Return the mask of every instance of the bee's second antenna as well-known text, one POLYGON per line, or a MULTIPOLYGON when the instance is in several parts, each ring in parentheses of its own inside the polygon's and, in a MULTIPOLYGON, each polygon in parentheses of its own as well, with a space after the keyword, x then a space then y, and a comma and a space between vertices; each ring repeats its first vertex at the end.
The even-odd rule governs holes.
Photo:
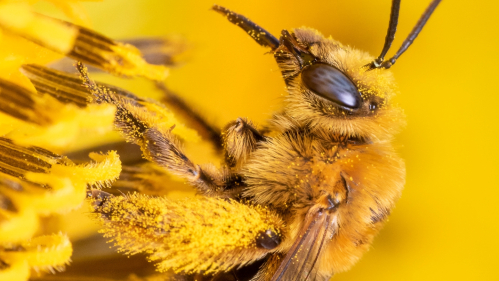
POLYGON ((420 32, 438 5, 442 0, 434 0, 428 7, 424 13, 421 17, 418 22, 409 35, 405 40, 402 45, 394 56, 382 64, 381 67, 387 69, 391 67, 395 62, 409 47, 413 42, 420 32))
POLYGON ((393 0, 392 2, 390 18, 389 26, 385 40, 384 46, 380 55, 373 61, 367 65, 370 69, 379 68, 383 62, 386 54, 389 50, 393 41, 394 41, 397 28, 400 8, 400 4, 401 0, 393 0))
MULTIPOLYGON (((392 11, 390 22, 390 26, 387 37, 385 42, 385 46, 381 55, 375 60, 371 63, 367 65, 369 69, 380 68, 389 69, 395 62, 409 47, 413 42, 420 32, 438 5, 442 0, 433 0, 430 4, 417 23, 409 35, 405 40, 402 45, 394 56, 388 60, 384 61, 380 60, 380 58, 383 59, 385 53, 386 55, 385 49, 387 49, 387 43, 389 40, 389 35, 391 31, 394 10, 393 6, 397 4, 399 6, 401 0, 393 0, 392 11)), ((395 30, 392 31, 394 35, 396 28, 396 22, 395 25, 395 30)), ((397 9, 397 18, 398 16, 398 7, 397 9)), ((388 48, 391 43, 389 41, 388 48)))

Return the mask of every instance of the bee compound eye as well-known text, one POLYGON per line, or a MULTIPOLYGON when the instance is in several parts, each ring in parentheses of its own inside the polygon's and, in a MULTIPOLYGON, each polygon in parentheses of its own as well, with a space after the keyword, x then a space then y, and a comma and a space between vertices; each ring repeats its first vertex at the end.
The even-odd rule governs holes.
POLYGON ((313 64, 315 65, 308 66, 304 68, 301 74, 302 81, 307 88, 316 94, 339 105, 352 109, 358 109, 361 104, 361 96, 353 82, 344 74, 339 70, 334 67, 324 64, 313 64))

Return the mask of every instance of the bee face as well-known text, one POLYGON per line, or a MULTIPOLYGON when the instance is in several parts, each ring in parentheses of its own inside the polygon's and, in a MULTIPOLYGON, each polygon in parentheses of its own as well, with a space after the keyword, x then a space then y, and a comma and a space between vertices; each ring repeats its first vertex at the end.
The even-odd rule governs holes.
POLYGON ((274 56, 281 70, 289 92, 287 114, 296 120, 307 123, 314 129, 324 129, 349 136, 370 139, 380 139, 387 138, 398 131, 403 125, 404 116, 401 109, 391 106, 389 102, 395 91, 395 85, 390 71, 384 70, 371 70, 366 67, 366 63, 373 60, 373 57, 361 51, 345 46, 331 38, 326 38, 315 30, 307 28, 300 28, 291 33, 283 31, 278 46, 274 52, 274 56), (388 120, 397 120, 400 122, 392 122, 388 120))

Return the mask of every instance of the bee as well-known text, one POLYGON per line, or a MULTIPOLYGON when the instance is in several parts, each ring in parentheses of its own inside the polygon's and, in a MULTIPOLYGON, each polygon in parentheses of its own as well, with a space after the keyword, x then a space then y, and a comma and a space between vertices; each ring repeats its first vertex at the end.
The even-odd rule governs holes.
MULTIPOLYGON (((146 252, 157 262, 159 271, 175 271, 179 280, 253 280, 257 281, 328 280, 336 273, 347 270, 366 252, 399 198, 405 183, 405 165, 392 146, 392 138, 405 124, 403 110, 390 103, 395 91, 392 74, 388 70, 413 42, 441 0, 433 0, 401 47, 392 58, 384 60, 394 39, 401 0, 393 0, 388 31, 381 54, 376 58, 331 39, 310 28, 299 28, 291 31, 283 30, 279 39, 245 17, 215 4, 213 9, 244 30, 259 44, 270 49, 281 71, 289 94, 284 108, 271 119, 267 129, 261 131, 248 119, 240 118, 228 124, 222 132, 224 164, 221 168, 194 164, 183 151, 179 139, 173 134, 174 128, 162 128, 144 116, 149 107, 141 105, 142 101, 107 91, 90 80, 82 64, 77 65, 85 84, 99 101, 117 105, 116 126, 133 142, 141 146, 145 158, 183 178, 197 189, 201 197, 177 202, 165 198, 136 195, 116 196, 97 190, 91 192, 94 210, 106 224, 106 236, 114 240, 121 250, 129 253, 146 252)), ((184 103, 176 103, 187 112, 194 114, 184 103)), ((212 131, 206 123, 198 123, 212 131)))

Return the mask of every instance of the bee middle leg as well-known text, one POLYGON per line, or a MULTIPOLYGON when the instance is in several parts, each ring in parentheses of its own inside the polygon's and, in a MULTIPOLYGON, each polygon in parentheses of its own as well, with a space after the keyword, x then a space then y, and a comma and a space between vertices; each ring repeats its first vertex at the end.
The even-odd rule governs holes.
POLYGON ((231 170, 236 171, 240 170, 241 166, 247 161, 250 155, 257 147, 259 142, 265 141, 266 137, 256 129, 252 122, 244 118, 239 118, 227 124, 224 130, 223 137, 224 155, 226 164, 231 170))
POLYGON ((253 126, 252 122, 242 118, 239 118, 234 121, 230 122, 225 128, 223 135, 223 143, 226 166, 219 170, 212 165, 196 165, 190 161, 181 149, 179 140, 169 131, 162 131, 152 128, 147 131, 144 136, 147 141, 145 142, 151 159, 161 166, 166 168, 172 172, 185 178, 201 192, 205 195, 237 199, 245 186, 243 177, 239 173, 242 166, 248 159, 252 151, 256 149, 259 142, 265 141, 266 138, 253 126))

